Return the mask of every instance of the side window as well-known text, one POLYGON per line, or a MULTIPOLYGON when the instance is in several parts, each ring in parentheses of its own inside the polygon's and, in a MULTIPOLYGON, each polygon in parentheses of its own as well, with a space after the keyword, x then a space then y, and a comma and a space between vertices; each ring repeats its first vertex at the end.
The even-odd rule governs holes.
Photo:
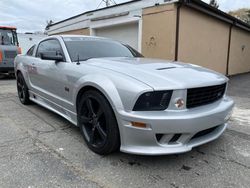
POLYGON ((63 56, 64 58, 64 55, 60 44, 58 40, 54 39, 49 39, 44 41, 43 41, 39 44, 36 55, 37 57, 41 57, 41 54, 44 53, 56 56, 57 55, 59 54, 63 56))
POLYGON ((27 51, 26 55, 28 56, 32 56, 34 51, 35 45, 34 45, 27 51))

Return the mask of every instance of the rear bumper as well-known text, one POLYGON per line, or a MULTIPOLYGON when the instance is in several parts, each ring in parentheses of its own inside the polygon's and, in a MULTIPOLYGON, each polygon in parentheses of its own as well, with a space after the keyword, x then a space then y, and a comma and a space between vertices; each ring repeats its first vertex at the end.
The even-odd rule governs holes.
POLYGON ((14 73, 14 67, 1 67, 1 63, 0 65, 0 73, 14 73))
POLYGON ((129 112, 119 111, 119 123, 121 135, 121 146, 120 150, 127 153, 147 155, 158 155, 180 153, 190 151, 193 147, 198 146, 216 139, 223 133, 227 125, 226 123, 230 117, 234 103, 230 98, 225 97, 221 100, 216 102, 216 103, 188 110, 173 111, 151 112, 129 112), (147 128, 138 128, 131 126, 131 122, 142 122, 147 124, 147 128))
POLYGON ((14 57, 12 60, 12 58, 10 59, 2 59, 4 60, 0 62, 0 73, 14 73, 14 57))

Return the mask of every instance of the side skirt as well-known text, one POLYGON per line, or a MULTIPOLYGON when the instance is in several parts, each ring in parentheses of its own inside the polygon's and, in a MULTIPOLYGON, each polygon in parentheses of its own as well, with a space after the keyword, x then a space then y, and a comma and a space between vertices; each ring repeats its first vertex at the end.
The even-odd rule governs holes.
POLYGON ((56 113, 64 118, 76 126, 77 126, 77 114, 73 112, 68 110, 61 106, 37 94, 32 91, 29 90, 30 100, 47 109, 55 113, 56 113))

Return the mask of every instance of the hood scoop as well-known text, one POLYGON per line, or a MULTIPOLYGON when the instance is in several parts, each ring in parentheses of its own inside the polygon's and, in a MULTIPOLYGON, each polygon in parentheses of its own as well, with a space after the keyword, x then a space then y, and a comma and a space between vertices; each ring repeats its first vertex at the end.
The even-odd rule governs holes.
POLYGON ((177 67, 166 67, 162 68, 158 68, 155 70, 164 70, 176 68, 177 67))

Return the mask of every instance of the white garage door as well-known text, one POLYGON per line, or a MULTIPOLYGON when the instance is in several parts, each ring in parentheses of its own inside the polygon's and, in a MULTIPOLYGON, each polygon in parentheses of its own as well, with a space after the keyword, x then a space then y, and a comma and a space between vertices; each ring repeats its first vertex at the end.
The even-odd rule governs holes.
POLYGON ((110 38, 121 42, 125 44, 128 44, 135 49, 138 49, 138 23, 128 23, 130 24, 125 24, 113 26, 103 28, 99 28, 95 30, 95 35, 98 36, 110 38))

